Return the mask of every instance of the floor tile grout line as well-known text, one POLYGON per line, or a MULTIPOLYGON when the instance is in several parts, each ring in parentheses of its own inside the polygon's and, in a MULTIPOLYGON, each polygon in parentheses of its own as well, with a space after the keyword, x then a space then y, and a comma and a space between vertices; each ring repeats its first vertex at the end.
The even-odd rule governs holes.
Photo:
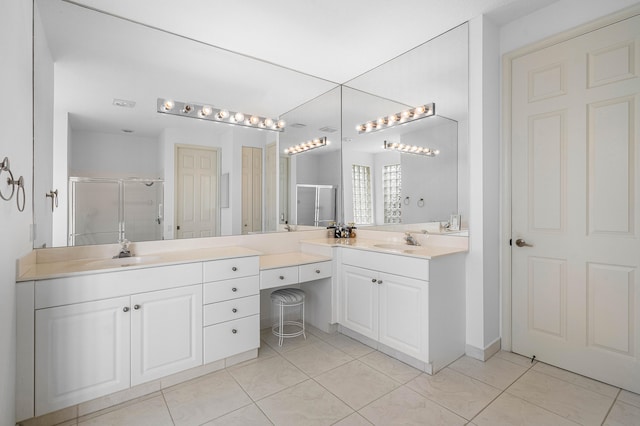
MULTIPOLYGON (((618 397, 622 391, 621 389, 618 389, 618 391, 610 406, 601 423, 602 426, 606 421, 610 414, 613 408, 618 401, 618 397)), ((623 402, 621 401, 620 401, 621 403, 623 402)))
POLYGON ((161 388, 160 392, 170 417, 172 424, 175 426, 175 421, 172 414, 167 401, 164 393, 162 389, 161 388))
MULTIPOLYGON (((611 398, 611 396, 602 393, 573 382, 558 377, 540 370, 534 370, 534 372, 556 379, 575 386, 588 391, 595 393, 604 397, 611 398)), ((617 387, 579 374, 553 366, 549 364, 541 363, 552 367, 557 368, 568 373, 577 375, 578 376, 613 388, 618 390, 614 399, 615 400, 622 389, 617 387)))

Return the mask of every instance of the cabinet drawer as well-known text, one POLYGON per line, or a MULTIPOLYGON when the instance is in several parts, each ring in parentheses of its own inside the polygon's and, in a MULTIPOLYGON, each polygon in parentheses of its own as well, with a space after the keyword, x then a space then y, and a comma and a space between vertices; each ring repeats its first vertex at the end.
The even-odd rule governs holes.
POLYGON ((260 289, 265 289, 288 285, 294 284, 298 284, 298 266, 291 267, 277 268, 260 271, 260 289))
POLYGON ((207 282, 237 278, 259 274, 259 256, 252 256, 248 257, 235 258, 211 261, 204 263, 204 281, 207 282))
POLYGON ((259 276, 253 276, 222 281, 205 283, 204 286, 204 292, 203 303, 206 304, 219 302, 227 300, 259 294, 259 276))
POLYGON ((309 264, 299 265, 299 282, 305 282, 330 277, 332 274, 332 264, 329 260, 324 262, 320 262, 309 264))
POLYGON ((210 304, 204 306, 204 326, 207 326, 248 316, 259 314, 260 306, 260 296, 257 295, 230 300, 222 302, 210 304))
POLYGON ((204 328, 204 360, 205 364, 241 353, 249 350, 258 348, 260 345, 260 324, 259 315, 251 316, 210 326, 204 328))
POLYGON ((429 260, 408 256, 375 252, 371 251, 346 248, 342 248, 342 264, 379 271, 384 271, 388 273, 407 277, 422 280, 429 281, 429 260))

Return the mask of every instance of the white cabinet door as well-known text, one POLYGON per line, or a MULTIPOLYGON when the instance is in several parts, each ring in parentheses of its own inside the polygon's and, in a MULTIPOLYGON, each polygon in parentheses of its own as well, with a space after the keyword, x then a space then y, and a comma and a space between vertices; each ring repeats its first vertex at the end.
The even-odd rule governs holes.
POLYGON ((35 315, 35 361, 35 415, 37 416, 101 396, 115 392, 129 387, 130 369, 130 323, 129 296, 38 310, 35 315))
POLYGON ((342 287, 340 309, 341 324, 350 329, 372 339, 378 339, 378 300, 379 294, 377 281, 378 277, 377 272, 361 268, 345 265, 342 271, 342 278, 341 283, 342 287))
POLYGON ((135 295, 131 296, 131 386, 152 380, 190 368, 202 365, 202 285, 190 286, 135 295))
POLYGON ((419 359, 426 359, 427 353, 428 331, 428 282, 395 275, 380 273, 378 280, 380 294, 379 299, 379 342, 419 359))

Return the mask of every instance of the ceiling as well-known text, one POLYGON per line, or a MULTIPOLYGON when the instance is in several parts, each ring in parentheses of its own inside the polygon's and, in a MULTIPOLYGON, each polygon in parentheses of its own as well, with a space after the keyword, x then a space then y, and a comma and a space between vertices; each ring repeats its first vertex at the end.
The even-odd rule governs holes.
MULTIPOLYGON (((446 109, 439 112, 459 120, 465 118, 466 99, 456 99, 447 81, 461 81, 454 70, 467 72, 466 55, 434 56, 426 42, 479 14, 486 13, 498 23, 504 23, 551 3, 556 0, 408 0, 394 7, 380 1, 287 0, 228 2, 192 0, 187 4, 170 0, 140 0, 125 2, 106 0, 36 0, 44 29, 44 38, 34 35, 38 44, 45 38, 56 72, 55 107, 68 111, 72 129, 112 133, 133 130, 137 136, 157 138, 163 128, 199 129, 219 134, 235 130, 235 126, 218 125, 155 113, 157 97, 205 104, 262 116, 277 117, 345 82, 354 88, 413 105, 436 101, 446 109), (112 105, 114 98, 136 101, 136 108, 119 108, 112 105), (417 91, 414 82, 419 74, 420 80, 439 82, 417 91), (434 72, 425 74, 433 57, 439 58, 434 72), (386 62, 406 52, 410 52, 391 63, 386 62)), ((466 50, 466 32, 463 38, 452 44, 451 52, 466 50)), ((341 127, 335 119, 318 126, 341 127)), ((36 73, 41 65, 36 54, 36 73)))
POLYGON ((257 0, 231 1, 191 0, 187 3, 173 0, 142 0, 130 1, 94 0, 74 0, 77 3, 190 38, 338 83, 345 82, 476 16, 486 14, 499 25, 551 4, 554 0, 407 0, 400 2, 361 0, 257 0))

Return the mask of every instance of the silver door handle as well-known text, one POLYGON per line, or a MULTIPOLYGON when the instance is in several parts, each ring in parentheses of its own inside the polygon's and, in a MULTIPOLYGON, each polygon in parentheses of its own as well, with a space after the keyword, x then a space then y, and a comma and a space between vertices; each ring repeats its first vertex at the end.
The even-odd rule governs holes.
POLYGON ((521 247, 533 247, 533 245, 532 244, 528 244, 525 240, 520 238, 515 241, 516 246, 521 247))

